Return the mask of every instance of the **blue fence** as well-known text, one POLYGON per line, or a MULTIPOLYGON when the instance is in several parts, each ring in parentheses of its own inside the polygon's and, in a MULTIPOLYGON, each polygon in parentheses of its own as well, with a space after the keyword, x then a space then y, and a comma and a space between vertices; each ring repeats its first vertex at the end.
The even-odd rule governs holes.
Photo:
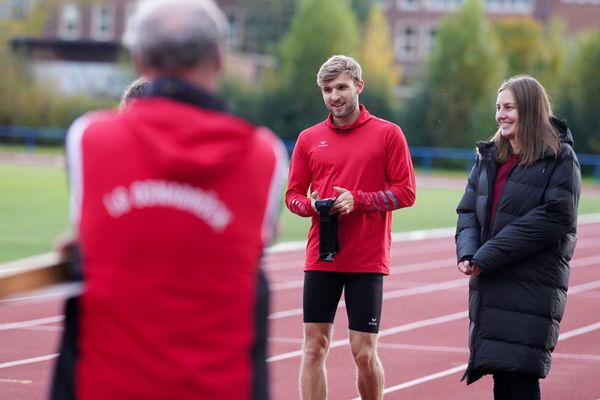
MULTIPOLYGON (((24 144, 29 151, 34 151, 36 145, 44 144, 59 145, 63 145, 66 130, 55 128, 26 127, 20 126, 0 126, 0 142, 24 144)), ((436 161, 444 160, 442 161, 454 160, 463 161, 466 168, 470 168, 475 160, 475 149, 453 148, 442 148, 411 146, 410 150, 415 166, 420 168, 425 174, 431 171, 436 161)), ((592 170, 595 181, 600 184, 600 155, 592 154, 577 154, 581 165, 587 167, 592 170)), ((284 142, 289 153, 292 153, 296 141, 290 140, 285 140, 284 142)))

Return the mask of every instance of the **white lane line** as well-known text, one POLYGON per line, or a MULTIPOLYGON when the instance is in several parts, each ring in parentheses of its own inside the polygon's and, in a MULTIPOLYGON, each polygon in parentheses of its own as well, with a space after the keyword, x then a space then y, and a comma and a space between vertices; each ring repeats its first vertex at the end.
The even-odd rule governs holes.
MULTIPOLYGON (((383 296, 383 300, 387 300, 397 298, 423 294, 439 291, 457 288, 458 287, 466 287, 469 278, 460 278, 460 279, 425 285, 402 289, 384 292, 383 296)), ((277 319, 294 316, 302 315, 302 307, 271 313, 268 319, 277 319)), ((342 299, 338 305, 338 309, 345 307, 345 303, 342 299)))
MULTIPOLYGON (((411 241, 424 240, 436 238, 452 237, 455 233, 455 227, 448 227, 444 228, 423 230, 419 230, 407 232, 398 232, 392 233, 392 242, 405 241, 411 241)), ((296 241, 292 242, 286 242, 278 243, 266 249, 265 254, 271 254, 284 253, 290 251, 296 251, 305 250, 306 246, 306 241, 296 241)), ((600 213, 596 213, 594 214, 583 214, 578 216, 578 225, 594 224, 600 222, 600 213)))
MULTIPOLYGON (((441 259, 424 262, 420 262, 400 265, 391 265, 391 273, 390 277, 408 273, 425 271, 429 270, 445 268, 453 268, 456 261, 455 258, 444 258, 446 259, 441 259)), ((275 283, 271 283, 269 286, 272 291, 274 291, 303 288, 303 279, 275 283)), ((273 272, 273 269, 269 270, 273 272)))
MULTIPOLYGON (((418 378, 407 382, 384 389, 383 393, 385 394, 421 384, 450 375, 455 373, 464 371, 468 364, 464 364, 460 366, 451 368, 418 378)), ((600 329, 600 322, 592 324, 569 331, 559 335, 558 341, 564 340, 591 332, 600 329)), ((579 359, 587 359, 600 360, 600 356, 588 355, 570 355, 568 356, 564 355, 558 358, 572 358, 579 357, 579 359)), ((352 400, 361 400, 359 398, 352 400)))
POLYGON ((25 380, 13 379, 0 378, 0 383, 7 383, 26 384, 30 384, 34 381, 29 380, 25 380))
POLYGON ((59 353, 57 353, 41 356, 24 359, 12 361, 8 362, 0 363, 0 369, 29 364, 46 361, 51 360, 57 357, 59 353))
MULTIPOLYGON (((460 372, 462 372, 466 369, 467 365, 466 363, 461 365, 435 373, 418 378, 410 381, 387 388, 383 389, 383 394, 387 394, 393 392, 401 390, 424 383, 454 374, 460 372)), ((359 398, 353 399, 354 400, 360 400, 360 396, 359 398)))
MULTIPOLYGON (((467 311, 462 311, 455 313, 441 316, 414 322, 386 329, 379 332, 379 337, 384 337, 390 335, 435 325, 444 323, 460 319, 467 317, 468 313, 467 311)), ((267 362, 274 362, 288 359, 301 356, 302 354, 302 349, 273 356, 267 359, 267 362)), ((342 346, 348 344, 348 338, 338 340, 331 342, 330 349, 342 346)))
POLYGON ((558 340, 559 341, 565 340, 574 337, 581 335, 600 329, 600 322, 596 322, 596 323, 589 325, 576 329, 560 334, 558 340))
POLYGON ((600 355, 585 354, 581 354, 559 353, 553 353, 552 357, 555 358, 574 360, 581 361, 600 361, 600 355))
POLYGON ((28 328, 35 326, 48 324, 53 323, 60 322, 64 320, 64 316, 61 315, 57 316, 43 318, 30 320, 17 322, 0 324, 0 331, 28 328))
POLYGON ((581 293, 587 291, 596 289, 600 288, 600 280, 596 280, 598 281, 593 281, 577 285, 569 288, 567 294, 569 295, 581 293))

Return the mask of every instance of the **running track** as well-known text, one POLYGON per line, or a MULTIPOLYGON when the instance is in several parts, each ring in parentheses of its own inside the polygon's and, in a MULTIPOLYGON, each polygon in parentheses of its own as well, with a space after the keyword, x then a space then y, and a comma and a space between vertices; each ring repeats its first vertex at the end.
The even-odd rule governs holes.
MULTIPOLYGON (((385 399, 491 399, 491 380, 488 376, 468 387, 459 381, 467 360, 467 279, 456 270, 452 229, 397 235, 392 248, 392 274, 384 280, 384 304, 379 345, 381 359, 386 371, 385 399)), ((580 217, 579 239, 572 266, 568 303, 549 378, 542 381, 542 395, 545 400, 600 400, 600 215, 580 217)), ((0 400, 45 400, 62 324, 61 310, 66 288, 59 287, 18 298, 0 300, 0 400)), ((298 375, 302 337, 301 308, 303 249, 293 243, 270 248, 265 264, 271 283, 272 297, 270 321, 270 367, 272 400, 298 399, 298 375)), ((339 308, 332 345, 327 362, 329 382, 329 400, 348 400, 358 398, 354 386, 354 369, 347 343, 345 310, 342 302, 339 308)))

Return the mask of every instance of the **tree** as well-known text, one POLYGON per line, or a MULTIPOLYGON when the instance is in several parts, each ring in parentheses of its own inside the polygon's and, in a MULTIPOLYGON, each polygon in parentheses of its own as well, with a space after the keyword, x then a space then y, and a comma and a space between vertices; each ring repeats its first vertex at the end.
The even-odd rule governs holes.
POLYGON ((394 62, 394 51, 390 29, 383 11, 377 6, 373 6, 370 11, 365 25, 359 52, 359 61, 362 67, 364 80, 366 84, 360 100, 371 111, 384 119, 395 119, 396 104, 394 90, 399 80, 399 71, 394 62))
POLYGON ((282 40, 280 48, 281 68, 281 87, 276 87, 265 97, 267 114, 264 123, 274 129, 282 136, 295 138, 301 130, 323 119, 324 108, 316 82, 316 75, 320 66, 333 54, 344 54, 352 56, 357 54, 359 32, 357 20, 346 0, 300 0, 297 4, 297 11, 291 23, 289 31, 282 40), (272 113, 275 108, 278 113, 272 113))
POLYGON ((577 149, 583 152, 600 153, 600 97, 600 81, 598 77, 598 69, 600 65, 600 31, 596 31, 578 37, 576 51, 571 69, 571 84, 566 88, 570 93, 570 98, 572 105, 572 114, 568 116, 575 137, 577 149))
POLYGON ((495 92, 502 79, 504 70, 503 63, 483 12, 481 4, 478 0, 467 0, 458 13, 443 19, 438 32, 436 45, 428 61, 425 100, 427 104, 425 119, 425 144, 451 147, 464 146, 472 146, 476 140, 490 136, 495 126, 494 117, 495 92))
MULTIPOLYGON (((78 96, 64 97, 51 85, 38 83, 30 76, 25 58, 11 50, 10 41, 13 37, 19 36, 40 35, 43 31, 50 14, 57 12, 63 1, 57 0, 40 0, 35 6, 14 18, 8 18, 0 20, 0 62, 2 69, 0 76, 0 93, 11 94, 0 98, 0 125, 19 125, 65 127, 77 116, 88 110, 113 105, 114 101, 106 100, 93 100, 85 96, 78 96)), ((81 0, 82 3, 91 4, 100 0, 81 0)))
POLYGON ((554 93, 562 85, 565 63, 565 53, 563 41, 564 33, 564 26, 560 20, 554 19, 548 24, 548 28, 545 32, 541 23, 528 17, 522 17, 505 20, 500 20, 493 23, 493 29, 507 64, 506 77, 522 74, 527 74, 533 76, 541 82, 550 93, 554 93))
POLYGON ((374 6, 377 6, 375 0, 351 0, 351 7, 359 21, 362 25, 367 21, 371 11, 374 6))
POLYGON ((507 63, 506 75, 511 76, 522 74, 528 74, 537 77, 543 68, 544 52, 544 41, 542 27, 540 23, 528 17, 506 19, 495 21, 492 26, 500 47, 507 63))

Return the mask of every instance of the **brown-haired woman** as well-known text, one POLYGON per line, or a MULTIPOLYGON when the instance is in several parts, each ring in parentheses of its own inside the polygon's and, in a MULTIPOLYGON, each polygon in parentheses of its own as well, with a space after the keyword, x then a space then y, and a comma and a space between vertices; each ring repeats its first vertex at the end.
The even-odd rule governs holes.
POLYGON ((496 118, 499 128, 490 140, 477 143, 478 158, 469 176, 465 192, 457 208, 456 250, 459 271, 471 276, 469 286, 469 338, 470 358, 464 377, 469 385, 488 373, 494 377, 494 399, 540 399, 539 379, 547 377, 566 301, 569 273, 569 265, 576 243, 577 210, 580 193, 580 167, 573 149, 573 138, 565 122, 554 117, 546 92, 540 83, 530 76, 520 75, 505 81, 498 90, 496 118))

